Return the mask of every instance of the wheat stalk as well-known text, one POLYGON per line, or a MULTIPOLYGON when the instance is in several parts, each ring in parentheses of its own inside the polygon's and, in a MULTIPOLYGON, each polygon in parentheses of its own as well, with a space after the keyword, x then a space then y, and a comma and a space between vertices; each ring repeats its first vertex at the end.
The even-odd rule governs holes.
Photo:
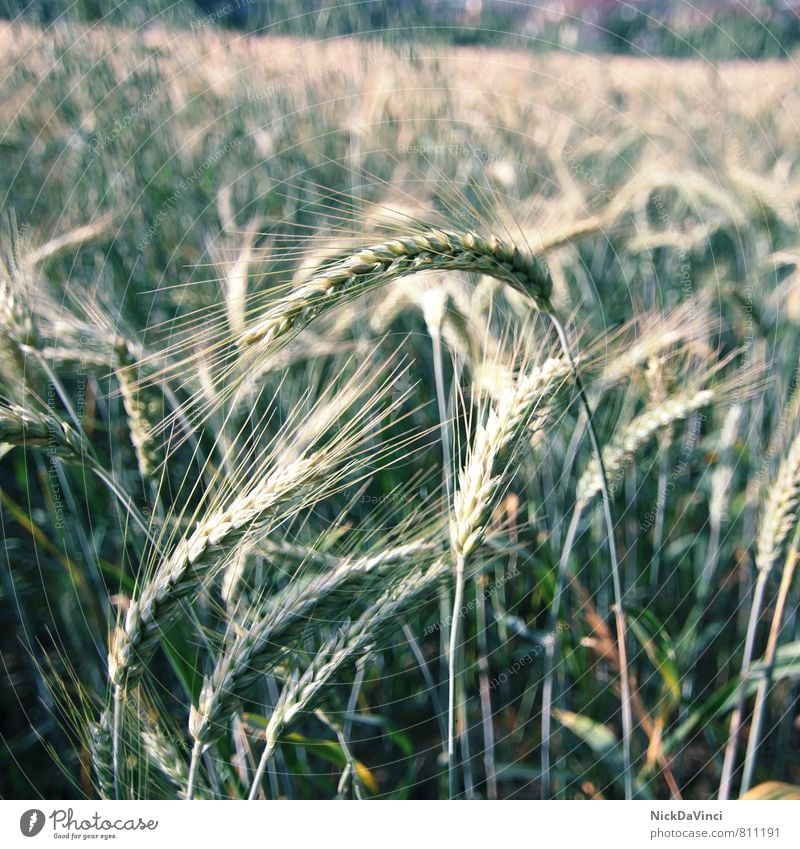
POLYGON ((762 662, 764 666, 764 677, 759 681, 754 704, 740 790, 740 797, 747 792, 750 788, 759 753, 763 721, 769 689, 772 682, 772 675, 786 604, 795 573, 798 559, 798 544, 800 540, 800 526, 796 526, 793 539, 788 550, 774 607, 772 620, 762 662))
MULTIPOLYGON (((797 525, 797 508, 800 501, 800 434, 794 439, 779 466, 777 474, 765 500, 762 525, 758 537, 756 560, 758 571, 753 593, 745 638, 739 685, 736 705, 732 713, 721 773, 719 798, 723 800, 729 797, 736 761, 737 748, 746 698, 746 684, 750 674, 756 634, 761 615, 767 583, 775 564, 781 555, 788 536, 797 525)), ((748 747, 748 758, 743 779, 742 792, 746 791, 751 780, 755 749, 748 747)), ((759 686, 759 697, 757 701, 759 712, 757 716, 759 725, 764 695, 759 686)), ((751 737, 752 745, 756 747, 758 732, 751 737)))
MULTIPOLYGON (((289 295, 239 338, 240 346, 258 349, 272 347, 272 343, 297 332, 307 325, 327 307, 403 276, 426 270, 454 270, 476 272, 495 278, 528 296, 533 306, 548 316, 558 336, 565 358, 570 364, 577 393, 587 419, 587 427, 599 474, 607 542, 616 602, 619 631, 623 630, 622 594, 610 496, 606 481, 603 458, 586 392, 572 358, 568 336, 550 303, 552 279, 532 254, 493 235, 485 239, 471 232, 464 233, 431 230, 386 242, 355 252, 343 261, 335 262, 289 295)), ((623 704, 625 730, 623 743, 626 778, 626 797, 631 796, 629 705, 623 704)), ((623 703, 628 692, 627 670, 622 670, 622 689, 623 703)), ((457 585, 459 567, 464 558, 457 557, 457 585)))
MULTIPOLYGON (((569 566, 569 560, 584 509, 594 496, 608 486, 607 481, 623 473, 632 459, 656 433, 704 406, 713 399, 713 391, 705 389, 695 389, 653 403, 624 428, 623 432, 601 453, 595 452, 577 486, 575 505, 561 552, 554 594, 548 617, 542 702, 542 798, 550 798, 550 769, 551 725, 553 681, 557 647, 555 635, 562 594, 569 566)), ((630 687, 627 675, 627 653, 625 641, 625 628, 618 574, 612 569, 616 602, 614 611, 617 622, 617 636, 620 661, 620 678, 623 706, 623 745, 629 748, 632 732, 632 716, 630 710, 630 687)), ((632 794, 632 780, 630 769, 625 769, 626 798, 632 794)), ((630 760, 628 755, 625 759, 628 765, 630 760)))

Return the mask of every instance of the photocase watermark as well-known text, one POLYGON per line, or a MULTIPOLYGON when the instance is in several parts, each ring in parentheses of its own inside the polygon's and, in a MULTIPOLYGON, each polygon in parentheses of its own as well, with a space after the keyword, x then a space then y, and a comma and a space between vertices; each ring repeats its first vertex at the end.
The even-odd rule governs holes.
POLYGON ((149 227, 144 238, 137 245, 137 250, 141 253, 148 247, 167 215, 183 197, 189 189, 193 186, 206 170, 216 164, 225 156, 240 145, 243 139, 241 137, 237 137, 212 153, 190 174, 181 181, 178 187, 162 205, 149 227))
POLYGON ((152 88, 143 95, 128 111, 122 118, 115 121, 108 133, 92 135, 89 145, 95 154, 113 144, 116 140, 147 107, 157 94, 159 90, 159 84, 155 83, 152 88))
POLYGON ((23 835, 27 837, 33 837, 39 834, 43 829, 46 820, 43 811, 36 809, 29 809, 22 814, 20 818, 20 830, 23 835))
POLYGON ((158 828, 159 821, 154 819, 145 820, 141 817, 121 817, 114 819, 107 818, 96 811, 91 815, 79 818, 72 807, 54 809, 47 817, 41 809, 30 809, 21 814, 19 826, 21 833, 27 837, 34 837, 41 833, 50 819, 50 831, 54 839, 80 840, 95 839, 108 840, 116 838, 119 833, 139 831, 152 832, 158 828))
POLYGON ((492 690, 506 683, 520 671, 534 662, 544 651, 549 642, 555 641, 556 637, 568 629, 567 623, 559 623, 552 633, 547 634, 543 641, 532 650, 516 660, 504 671, 492 678, 489 682, 489 689, 492 690))
POLYGON ((614 196, 614 191, 607 186, 597 175, 593 166, 587 168, 584 164, 579 161, 576 150, 570 145, 566 145, 562 151, 562 160, 569 166, 571 170, 594 188, 598 193, 603 195, 606 199, 611 200, 614 196))
MULTIPOLYGON (((482 596, 485 601, 495 592, 512 578, 520 574, 518 567, 514 567, 504 574, 496 581, 486 587, 483 591, 482 596)), ((449 616, 426 627, 423 633, 424 637, 449 626, 453 616, 449 616)), ((464 604, 459 611, 459 616, 464 616, 476 607, 478 602, 477 597, 464 604)))
POLYGON ((398 145, 397 151, 402 154, 416 153, 427 156, 435 156, 448 155, 456 157, 475 158, 485 165, 497 163, 503 163, 520 172, 527 172, 528 167, 525 163, 518 160, 510 159, 504 155, 492 152, 462 143, 433 143, 429 144, 398 145))
MULTIPOLYGON (((327 65, 325 66, 316 66, 308 70, 283 75, 267 86, 249 91, 246 98, 248 102, 261 102, 282 91, 316 80, 330 76, 338 76, 343 74, 343 65, 327 65)), ((377 64, 384 64, 385 60, 363 55, 355 61, 346 65, 347 71, 354 71, 358 69, 365 71, 377 64)))

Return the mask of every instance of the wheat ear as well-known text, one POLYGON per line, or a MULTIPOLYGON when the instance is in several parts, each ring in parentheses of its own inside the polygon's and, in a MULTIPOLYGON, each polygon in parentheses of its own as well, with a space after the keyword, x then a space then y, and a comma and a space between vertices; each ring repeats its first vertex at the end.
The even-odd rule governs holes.
MULTIPOLYGON (((631 461, 648 441, 665 427, 685 419, 712 401, 715 393, 710 389, 700 389, 693 392, 680 393, 650 405, 627 425, 619 436, 604 450, 603 455, 607 478, 618 477, 622 475, 631 461)), ((578 502, 585 506, 601 489, 601 475, 597 461, 592 458, 578 483, 576 494, 578 502)))
POLYGON ((172 554, 144 584, 137 598, 131 601, 123 627, 117 629, 109 657, 109 671, 112 684, 121 686, 136 679, 158 643, 162 629, 172 621, 180 602, 195 593, 214 568, 232 554, 256 521, 269 519, 280 508, 286 509, 287 502, 298 510, 316 483, 325 478, 341 458, 340 452, 321 449, 307 453, 286 465, 276 467, 254 486, 232 500, 228 506, 214 511, 199 521, 193 532, 178 544, 172 554))
POLYGON ((139 361, 133 344, 121 337, 116 340, 114 347, 118 363, 116 374, 123 405, 127 417, 130 436, 134 449, 140 474, 146 480, 153 476, 160 460, 160 450, 152 431, 152 419, 159 414, 159 409, 164 400, 156 397, 154 389, 138 385, 133 375, 139 361))
POLYGON ((101 797, 105 799, 115 799, 115 786, 113 760, 113 750, 110 712, 106 710, 101 715, 98 722, 89 724, 89 752, 91 764, 96 778, 101 797))
POLYGON ((797 521, 797 509, 800 502, 800 433, 793 440, 780 465, 763 507, 763 517, 757 541, 756 565, 761 572, 770 572, 782 554, 783 548, 797 521))
POLYGON ((458 476, 458 486, 454 496, 453 517, 451 524, 451 541, 453 553, 468 559, 482 542, 490 514, 502 492, 509 457, 527 432, 533 418, 540 424, 544 417, 546 403, 573 373, 569 363, 559 358, 551 358, 541 366, 533 368, 504 389, 490 409, 485 423, 477 429, 466 461, 458 476))
MULTIPOLYGON (((618 631, 623 632, 623 610, 611 502, 604 471, 604 463, 587 395, 572 357, 567 333, 551 306, 552 278, 532 254, 495 236, 484 238, 471 232, 459 233, 434 229, 376 245, 351 254, 347 259, 333 263, 270 310, 251 328, 239 337, 239 345, 247 347, 271 347, 272 343, 299 331, 329 306, 400 277, 427 270, 452 270, 482 273, 506 283, 528 296, 535 307, 548 316, 558 336, 565 357, 570 364, 577 393, 587 419, 587 427, 600 478, 606 535, 616 600, 618 631)), ((625 702, 628 687, 624 645, 620 646, 623 663, 621 679, 623 722, 625 726, 623 740, 627 797, 631 795, 632 781, 630 773, 630 707, 625 702)))
POLYGON ((199 522, 192 533, 180 542, 173 552, 144 584, 137 598, 130 602, 123 626, 115 629, 109 654, 109 677, 114 688, 114 754, 115 776, 119 775, 121 704, 126 687, 137 680, 158 644, 163 630, 177 615, 182 601, 194 595, 203 583, 236 552, 242 542, 258 523, 274 522, 300 509, 309 501, 318 498, 320 482, 334 480, 335 469, 347 455, 352 460, 352 439, 346 439, 335 447, 304 452, 292 462, 277 466, 253 486, 237 497, 226 507, 213 510, 199 522))
POLYGON ((559 386, 572 375, 572 365, 564 359, 551 358, 541 366, 521 375, 516 381, 505 387, 491 407, 486 421, 478 428, 465 463, 458 476, 458 486, 454 496, 451 526, 451 545, 455 561, 455 590, 451 625, 448 664, 448 724, 447 729, 448 781, 450 798, 456 797, 455 728, 455 693, 458 673, 459 627, 463 601, 466 564, 483 540, 492 509, 502 494, 507 477, 509 462, 534 417, 543 422, 545 404, 559 386))
POLYGON ((438 561, 424 572, 413 571, 387 590, 352 624, 339 630, 327 640, 303 674, 289 681, 285 686, 271 716, 265 732, 266 743, 249 794, 249 799, 255 799, 267 765, 282 732, 301 711, 308 709, 323 687, 339 669, 355 655, 368 652, 381 630, 395 626, 395 616, 414 599, 437 583, 449 571, 445 561, 438 561))
POLYGON ((189 731, 201 753, 222 734, 224 720, 231 714, 248 691, 282 655, 282 647, 288 644, 292 636, 306 628, 313 612, 315 618, 323 617, 321 605, 332 604, 331 615, 335 615, 335 608, 340 602, 335 593, 354 579, 380 571, 401 561, 420 556, 430 550, 431 544, 427 538, 374 554, 341 562, 335 569, 304 582, 293 583, 271 600, 269 610, 264 614, 254 613, 247 622, 236 630, 232 630, 211 675, 205 680, 196 706, 191 706, 189 731))
POLYGON ((401 277, 423 271, 461 271, 485 274, 505 282, 530 297, 539 310, 550 312, 551 279, 533 255, 495 236, 483 237, 471 232, 461 233, 432 229, 364 248, 329 266, 292 292, 238 338, 241 346, 266 345, 306 326, 325 308, 401 277))
POLYGON ((157 719, 140 707, 140 724, 141 728, 140 737, 144 751, 151 762, 172 784, 181 789, 185 787, 188 776, 188 764, 173 740, 166 734, 158 724, 157 719))
MULTIPOLYGON (((750 675, 756 634, 761 615, 767 583, 775 564, 780 557, 790 533, 797 524, 797 508, 800 503, 800 434, 792 442, 778 469, 774 482, 770 488, 764 505, 763 520, 758 537, 756 563, 758 569, 747 626, 736 706, 731 715, 729 734, 726 745, 720 782, 719 799, 729 799, 735 766, 738 742, 746 700, 746 684, 750 675)), ((753 756, 751 751, 743 781, 743 793, 752 776, 752 764, 753 756)))
POLYGON ((68 423, 48 414, 44 414, 15 404, 0 405, 0 443, 48 449, 51 454, 79 462, 87 461, 90 456, 90 448, 83 436, 68 423))

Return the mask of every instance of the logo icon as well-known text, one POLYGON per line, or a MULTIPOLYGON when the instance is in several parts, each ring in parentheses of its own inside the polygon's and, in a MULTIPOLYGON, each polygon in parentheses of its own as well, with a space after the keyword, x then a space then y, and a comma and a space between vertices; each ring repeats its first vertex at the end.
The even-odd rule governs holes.
POLYGON ((20 821, 20 829, 23 835, 30 837, 38 835, 44 827, 45 821, 45 815, 41 810, 35 809, 30 809, 22 814, 20 821))

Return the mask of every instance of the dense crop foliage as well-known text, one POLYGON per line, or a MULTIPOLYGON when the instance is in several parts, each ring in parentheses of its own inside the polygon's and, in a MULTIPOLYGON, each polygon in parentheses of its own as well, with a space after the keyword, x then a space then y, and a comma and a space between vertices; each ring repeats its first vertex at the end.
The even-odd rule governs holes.
POLYGON ((253 37, 224 31, 198 10, 176 29, 162 23, 1 24, 0 450, 3 796, 520 798, 732 798, 767 780, 797 783, 800 649, 798 595, 800 235, 798 231, 800 78, 790 61, 719 65, 346 38, 253 37))

